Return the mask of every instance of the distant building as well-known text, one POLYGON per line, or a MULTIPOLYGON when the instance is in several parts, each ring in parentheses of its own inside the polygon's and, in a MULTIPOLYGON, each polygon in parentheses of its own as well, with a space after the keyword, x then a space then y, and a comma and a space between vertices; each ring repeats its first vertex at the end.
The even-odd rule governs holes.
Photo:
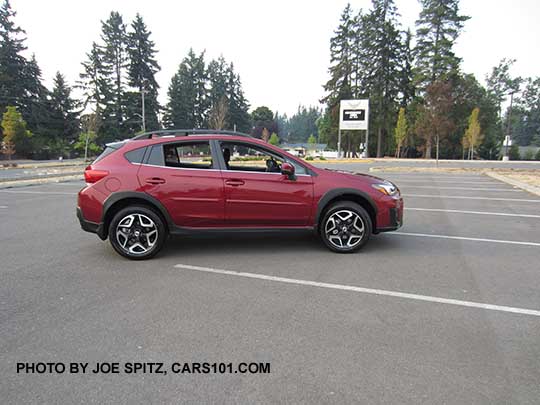
POLYGON ((337 152, 327 150, 327 144, 320 144, 298 143, 289 143, 285 144, 281 144, 280 147, 286 151, 296 156, 301 157, 308 157, 306 156, 319 157, 332 158, 337 157, 337 152))

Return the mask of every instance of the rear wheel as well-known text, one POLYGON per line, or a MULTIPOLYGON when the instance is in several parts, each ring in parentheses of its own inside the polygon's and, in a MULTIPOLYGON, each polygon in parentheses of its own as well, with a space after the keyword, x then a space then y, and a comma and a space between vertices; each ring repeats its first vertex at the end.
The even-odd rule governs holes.
POLYGON ((353 202, 347 201, 341 201, 330 206, 326 211, 321 222, 319 229, 320 236, 327 247, 333 251, 340 253, 347 253, 354 252, 358 250, 367 243, 372 232, 372 222, 370 217, 366 210, 361 206, 353 202))
POLYGON ((131 206, 123 209, 114 215, 109 227, 109 237, 112 247, 121 255, 130 259, 137 260, 147 259, 152 257, 160 251, 165 242, 166 230, 161 217, 152 210, 146 207, 138 206, 131 206))

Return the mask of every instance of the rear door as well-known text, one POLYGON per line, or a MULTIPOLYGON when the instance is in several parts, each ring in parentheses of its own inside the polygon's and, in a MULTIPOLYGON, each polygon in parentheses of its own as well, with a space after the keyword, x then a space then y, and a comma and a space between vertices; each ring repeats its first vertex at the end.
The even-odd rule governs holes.
POLYGON ((199 141, 187 140, 156 145, 152 146, 146 162, 141 167, 138 173, 139 179, 144 191, 159 200, 165 207, 176 225, 182 227, 209 227, 222 226, 224 222, 224 197, 223 182, 220 171, 212 157, 209 141, 199 141))
POLYGON ((280 173, 280 165, 285 159, 278 154, 270 150, 248 142, 228 142, 222 141, 220 148, 224 156, 225 168, 222 172, 224 181, 225 199, 225 219, 228 226, 237 227, 296 227, 307 226, 311 211, 313 195, 313 181, 311 175, 307 174, 304 168, 293 162, 297 171, 297 175, 293 180, 280 173))

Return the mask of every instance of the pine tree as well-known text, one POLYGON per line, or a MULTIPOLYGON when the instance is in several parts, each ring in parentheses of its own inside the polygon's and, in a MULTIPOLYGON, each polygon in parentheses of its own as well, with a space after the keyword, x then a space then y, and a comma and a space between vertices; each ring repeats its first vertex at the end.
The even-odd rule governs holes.
POLYGON ((455 55, 452 48, 464 25, 470 17, 459 15, 459 0, 420 0, 422 8, 419 18, 416 22, 417 29, 416 34, 417 40, 415 49, 417 76, 417 80, 421 88, 425 89, 428 84, 453 72, 457 72, 461 59, 455 55))
POLYGON ((101 129, 105 111, 107 107, 107 102, 110 98, 109 94, 110 90, 110 78, 111 71, 103 62, 103 51, 101 47, 94 42, 90 51, 87 55, 87 60, 82 63, 83 70, 80 74, 80 78, 77 87, 83 90, 83 109, 90 108, 94 117, 92 121, 94 124, 92 130, 97 134, 101 133, 101 129))
POLYGON ((128 75, 128 85, 137 90, 126 93, 126 118, 127 122, 125 127, 128 132, 133 132, 137 131, 141 128, 139 115, 142 114, 142 103, 141 94, 144 90, 145 112, 145 126, 147 130, 154 130, 159 128, 158 115, 160 107, 157 99, 158 95, 159 87, 154 75, 161 69, 155 57, 156 53, 155 44, 150 38, 151 33, 147 28, 141 16, 138 13, 131 25, 131 30, 127 35, 128 75))
POLYGON ((112 73, 107 79, 112 82, 111 91, 104 94, 106 107, 104 113, 103 129, 105 137, 107 141, 113 140, 118 138, 122 132, 125 112, 125 76, 127 65, 127 50, 126 52, 127 40, 126 27, 121 16, 118 12, 112 11, 108 19, 102 23, 102 32, 101 37, 103 44, 102 62, 106 70, 112 73))
POLYGON ((71 94, 72 90, 61 73, 57 71, 54 81, 53 89, 51 93, 52 115, 52 119, 50 125, 59 147, 64 147, 74 142, 77 138, 79 127, 78 111, 77 110, 78 104, 71 94))
POLYGON ((201 128, 205 126, 208 112, 206 94, 206 75, 204 57, 204 52, 197 56, 191 48, 188 54, 181 63, 177 72, 172 78, 168 91, 168 96, 169 100, 167 105, 165 117, 165 125, 170 128, 201 128))
MULTIPOLYGON (((330 78, 323 87, 327 95, 320 101, 327 105, 329 115, 332 124, 329 129, 331 133, 335 135, 337 140, 339 116, 340 101, 344 99, 350 99, 354 96, 358 96, 358 89, 363 87, 360 80, 364 66, 362 62, 365 56, 361 52, 359 36, 362 29, 360 25, 363 21, 361 14, 353 19, 351 5, 347 4, 341 15, 339 25, 330 41, 330 66, 329 70, 330 78)), ((342 143, 347 156, 350 152, 352 147, 351 138, 352 133, 347 131, 343 131, 342 136, 342 143)))
POLYGON ((26 50, 25 41, 25 31, 19 27, 13 22, 16 12, 12 10, 9 0, 5 0, 0 8, 0 113, 4 112, 8 105, 17 106, 21 107, 23 105, 25 96, 25 75, 27 62, 22 53, 26 50))
POLYGON ((386 138, 391 128, 388 125, 395 110, 394 106, 400 87, 400 72, 399 68, 403 51, 399 31, 397 27, 397 12, 393 0, 373 0, 373 9, 365 17, 364 26, 363 47, 369 59, 364 74, 364 88, 369 89, 372 112, 377 133, 377 157, 382 156, 385 150, 386 138))
MULTIPOLYGON (((233 63, 230 64, 227 70, 227 98, 229 103, 228 108, 228 114, 226 120, 230 129, 236 130, 242 132, 249 133, 252 127, 251 124, 251 118, 249 112, 249 104, 244 94, 240 77, 239 75, 235 73, 233 63)), ((277 125, 271 128, 273 132, 277 132, 277 125)))
POLYGON ((411 46, 412 34, 409 28, 404 35, 401 58, 402 62, 400 68, 400 79, 399 83, 400 103, 401 107, 405 107, 415 98, 415 89, 413 71, 413 67, 414 59, 412 45, 411 46))

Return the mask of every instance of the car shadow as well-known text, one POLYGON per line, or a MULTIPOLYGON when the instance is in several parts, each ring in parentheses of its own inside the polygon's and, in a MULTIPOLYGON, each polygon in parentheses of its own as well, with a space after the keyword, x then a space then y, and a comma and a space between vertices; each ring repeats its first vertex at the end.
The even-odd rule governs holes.
MULTIPOLYGON (((326 247, 315 233, 303 231, 290 231, 286 232, 230 232, 192 235, 172 236, 167 242, 159 256, 164 257, 169 257, 184 253, 195 254, 221 253, 246 254, 278 254, 299 252, 306 253, 306 252, 335 254, 326 247)), ((399 240, 383 235, 373 235, 368 243, 361 249, 360 253, 375 253, 380 254, 387 250, 399 249, 399 240)))

